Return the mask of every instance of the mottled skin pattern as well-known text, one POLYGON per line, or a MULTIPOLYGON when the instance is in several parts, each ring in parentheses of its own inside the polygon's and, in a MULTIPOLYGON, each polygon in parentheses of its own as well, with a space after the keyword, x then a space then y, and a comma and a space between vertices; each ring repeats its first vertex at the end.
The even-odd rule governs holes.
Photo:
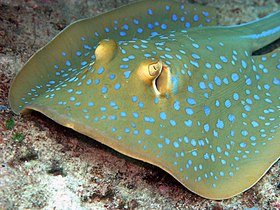
POLYGON ((272 42, 280 37, 280 12, 258 21, 234 27, 195 27, 215 24, 211 9, 194 5, 184 5, 169 1, 143 1, 94 18, 78 22, 67 28, 51 42, 31 58, 15 79, 11 88, 9 97, 12 108, 17 113, 30 109, 39 111, 59 123, 91 137, 129 156, 145 161, 163 168, 190 190, 206 198, 217 199, 229 198, 247 189, 257 182, 275 161, 279 159, 280 150, 279 117, 280 57, 279 50, 260 56, 252 56, 252 52, 272 42))

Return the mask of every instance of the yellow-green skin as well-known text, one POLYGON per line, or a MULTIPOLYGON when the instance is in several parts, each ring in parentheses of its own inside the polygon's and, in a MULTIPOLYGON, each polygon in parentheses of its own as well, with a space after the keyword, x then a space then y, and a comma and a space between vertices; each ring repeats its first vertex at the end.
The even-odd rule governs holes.
POLYGON ((213 10, 207 7, 177 3, 172 1, 161 1, 155 0, 135 3, 96 17, 79 21, 69 26, 29 60, 16 77, 11 88, 9 98, 11 106, 15 113, 20 113, 25 110, 37 110, 59 123, 95 139, 124 154, 160 167, 169 173, 191 191, 206 198, 215 199, 225 199, 242 192, 256 183, 279 157, 280 151, 279 113, 280 107, 280 54, 279 49, 265 55, 252 56, 252 52, 280 38, 280 12, 254 22, 234 27, 225 27, 209 26, 215 24, 213 10))

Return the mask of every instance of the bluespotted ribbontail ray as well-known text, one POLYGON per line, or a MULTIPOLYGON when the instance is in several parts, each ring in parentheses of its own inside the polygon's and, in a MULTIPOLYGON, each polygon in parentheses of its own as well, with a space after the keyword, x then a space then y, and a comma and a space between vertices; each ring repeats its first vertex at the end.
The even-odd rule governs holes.
POLYGON ((271 15, 256 21, 238 26, 227 27, 215 26, 215 13, 211 8, 168 1, 154 0, 135 3, 96 17, 79 21, 69 26, 29 60, 15 78, 10 90, 9 99, 11 107, 16 114, 28 110, 37 110, 59 123, 95 139, 124 154, 158 166, 168 172, 191 191, 204 197, 212 199, 222 199, 231 197, 246 190, 256 183, 279 157, 280 151, 279 117, 280 101, 280 54, 278 49, 265 55, 251 56, 253 52, 280 38, 280 12, 271 15))

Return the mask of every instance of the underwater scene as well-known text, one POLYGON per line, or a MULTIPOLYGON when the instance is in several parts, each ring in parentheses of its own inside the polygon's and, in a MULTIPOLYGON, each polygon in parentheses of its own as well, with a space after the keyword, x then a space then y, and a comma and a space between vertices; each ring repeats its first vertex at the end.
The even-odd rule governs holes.
POLYGON ((276 0, 223 1, 219 0, 144 0, 140 1, 118 0, 103 1, 87 0, 49 0, 13 1, 0 1, 0 69, 1 73, 0 122, 1 167, 0 174, 0 209, 7 209, 280 209, 280 179, 279 174, 280 134, 280 2, 276 0))

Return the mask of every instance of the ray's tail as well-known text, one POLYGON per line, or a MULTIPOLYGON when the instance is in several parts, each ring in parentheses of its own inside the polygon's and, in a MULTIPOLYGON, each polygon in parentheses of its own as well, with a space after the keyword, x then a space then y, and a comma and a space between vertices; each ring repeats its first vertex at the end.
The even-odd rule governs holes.
POLYGON ((236 30, 239 35, 240 33, 240 38, 251 42, 252 50, 252 52, 264 47, 265 46, 273 42, 278 39, 280 39, 280 11, 279 11, 275 13, 264 17, 260 19, 247 23, 242 24, 237 26, 229 26, 230 29, 236 30))

